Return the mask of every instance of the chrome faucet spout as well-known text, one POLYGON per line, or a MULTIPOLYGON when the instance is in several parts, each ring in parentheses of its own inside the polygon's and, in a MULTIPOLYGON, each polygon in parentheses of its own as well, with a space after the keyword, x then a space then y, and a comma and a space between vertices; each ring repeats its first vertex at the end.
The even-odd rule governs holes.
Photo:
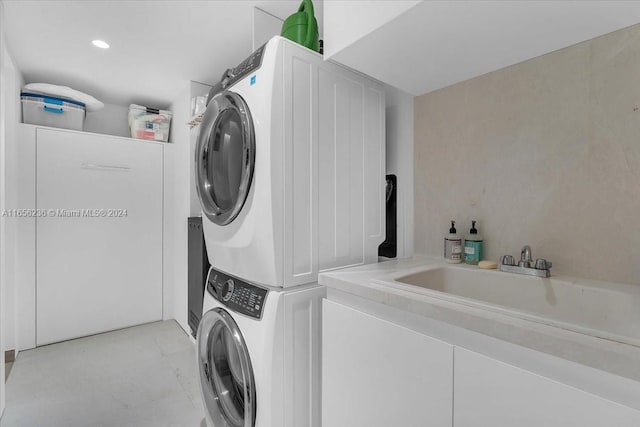
POLYGON ((531 266, 532 260, 531 249, 529 245, 526 245, 522 248, 521 253, 521 258, 518 264, 519 268, 520 267, 530 268, 531 266))
POLYGON ((501 258, 500 270, 513 273, 531 275, 539 277, 549 277, 552 263, 543 259, 537 259, 534 263, 530 246, 525 244, 521 251, 521 258, 516 267, 512 255, 506 255, 501 258))

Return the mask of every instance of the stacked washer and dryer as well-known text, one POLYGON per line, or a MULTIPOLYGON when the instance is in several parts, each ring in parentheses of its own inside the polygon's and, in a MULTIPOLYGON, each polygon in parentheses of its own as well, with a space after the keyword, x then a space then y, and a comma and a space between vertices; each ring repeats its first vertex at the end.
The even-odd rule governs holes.
POLYGON ((203 212, 203 228, 208 256, 212 266, 207 279, 202 318, 196 335, 202 397, 209 427, 321 427, 321 302, 326 290, 318 284, 318 272, 377 261, 377 247, 384 239, 385 162, 384 149, 384 94, 380 84, 336 64, 325 62, 320 54, 276 36, 227 74, 222 83, 222 90, 211 97, 200 128, 195 158, 196 184, 203 212))

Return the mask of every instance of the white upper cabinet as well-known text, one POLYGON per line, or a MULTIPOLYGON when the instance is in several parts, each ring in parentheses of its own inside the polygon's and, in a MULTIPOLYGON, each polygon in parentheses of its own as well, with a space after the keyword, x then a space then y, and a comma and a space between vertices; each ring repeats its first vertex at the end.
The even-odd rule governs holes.
POLYGON ((640 22, 640 2, 610 1, 552 1, 493 1, 489 2, 459 1, 374 1, 324 1, 324 24, 325 58, 334 60, 414 95, 419 95, 596 37, 640 22))
POLYGON ((356 0, 354 1, 323 1, 324 24, 330 31, 325 30, 324 41, 324 56, 329 58, 393 20, 408 10, 420 3, 420 1, 405 1, 383 0, 373 2, 356 0))

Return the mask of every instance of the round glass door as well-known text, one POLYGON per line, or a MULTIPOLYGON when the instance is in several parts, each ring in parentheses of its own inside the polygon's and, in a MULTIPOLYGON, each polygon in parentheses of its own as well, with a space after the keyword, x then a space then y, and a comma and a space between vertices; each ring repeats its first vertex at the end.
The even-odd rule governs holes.
POLYGON ((228 312, 220 307, 207 312, 202 318, 198 331, 198 356, 201 390, 208 417, 215 427, 254 427, 256 414, 256 397, 253 371, 245 342, 237 325, 228 312))
POLYGON ((208 105, 202 121, 196 149, 196 187, 203 211, 208 218, 218 225, 226 225, 233 221, 241 211, 249 192, 253 175, 255 156, 255 140, 253 124, 247 105, 240 95, 228 90, 215 95, 208 105))

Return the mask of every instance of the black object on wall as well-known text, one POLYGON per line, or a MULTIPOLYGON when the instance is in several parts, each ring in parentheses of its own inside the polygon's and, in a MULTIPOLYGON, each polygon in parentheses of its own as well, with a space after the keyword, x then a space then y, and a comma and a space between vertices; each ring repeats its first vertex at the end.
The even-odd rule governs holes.
POLYGON ((391 174, 386 176, 386 237, 384 242, 379 246, 378 255, 389 258, 395 258, 397 255, 397 179, 396 175, 391 174))
POLYGON ((206 283, 206 279, 210 266, 205 245, 201 217, 188 217, 188 324, 192 331, 193 337, 196 337, 198 326, 202 316, 204 292, 206 283))

